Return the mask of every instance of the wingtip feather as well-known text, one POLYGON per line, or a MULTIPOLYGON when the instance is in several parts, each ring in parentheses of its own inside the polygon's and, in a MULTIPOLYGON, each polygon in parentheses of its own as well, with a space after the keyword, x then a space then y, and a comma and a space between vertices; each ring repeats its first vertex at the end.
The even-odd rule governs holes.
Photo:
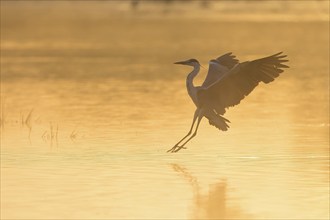
POLYGON ((280 63, 276 65, 277 67, 282 68, 289 68, 289 66, 288 66, 280 63))

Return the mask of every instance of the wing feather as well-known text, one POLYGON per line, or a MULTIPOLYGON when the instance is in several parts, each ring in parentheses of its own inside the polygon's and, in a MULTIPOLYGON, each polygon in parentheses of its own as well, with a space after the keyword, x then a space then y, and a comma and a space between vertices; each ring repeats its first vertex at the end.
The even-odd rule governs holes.
POLYGON ((233 52, 231 52, 226 54, 225 54, 221 56, 216 59, 220 64, 225 66, 229 69, 232 69, 237 63, 238 65, 239 60, 235 58, 237 57, 231 53, 233 52))
POLYGON ((253 90, 260 82, 269 83, 271 82, 283 72, 282 68, 286 68, 290 67, 282 63, 289 61, 283 59, 287 55, 280 55, 283 53, 281 52, 274 55, 248 62, 241 63, 233 68, 222 78, 212 84, 208 87, 202 87, 198 92, 198 99, 201 104, 215 110, 219 114, 224 114, 227 108, 239 104, 242 99, 253 91, 253 90))
POLYGON ((227 53, 213 60, 210 60, 209 65, 209 67, 207 75, 202 85, 202 87, 208 87, 221 78, 232 68, 239 62, 235 57, 232 53, 227 53))

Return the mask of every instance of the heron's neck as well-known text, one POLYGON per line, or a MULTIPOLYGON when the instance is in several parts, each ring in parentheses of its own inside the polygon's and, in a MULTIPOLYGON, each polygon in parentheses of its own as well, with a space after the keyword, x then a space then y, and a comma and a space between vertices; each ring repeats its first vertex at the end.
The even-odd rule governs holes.
POLYGON ((200 67, 199 65, 194 65, 194 68, 192 72, 188 74, 187 78, 186 83, 188 89, 191 88, 195 88, 194 83, 193 85, 193 80, 197 75, 199 73, 200 67))
POLYGON ((194 68, 192 72, 188 74, 186 82, 186 85, 189 96, 192 98, 193 102, 197 105, 197 93, 196 88, 193 83, 193 80, 197 75, 199 73, 200 67, 199 65, 194 65, 194 68))

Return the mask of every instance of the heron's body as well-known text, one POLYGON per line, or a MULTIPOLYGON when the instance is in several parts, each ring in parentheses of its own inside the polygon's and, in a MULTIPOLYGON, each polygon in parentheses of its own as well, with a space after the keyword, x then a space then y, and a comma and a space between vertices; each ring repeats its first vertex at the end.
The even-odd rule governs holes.
POLYGON ((187 75, 186 85, 188 93, 197 108, 194 115, 192 124, 188 134, 181 139, 169 152, 176 152, 178 151, 197 134, 198 127, 201 120, 204 116, 208 119, 210 124, 214 126, 220 130, 225 131, 229 128, 230 121, 223 117, 227 108, 239 104, 244 97, 251 93, 254 88, 261 82, 268 83, 272 81, 284 71, 280 68, 288 68, 283 62, 289 61, 281 59, 287 56, 285 56, 280 53, 267 57, 251 61, 240 63, 230 52, 209 62, 209 69, 205 80, 201 86, 194 86, 193 80, 198 74, 200 69, 200 65, 198 61, 194 59, 175 63, 192 66, 193 70, 187 75), (194 134, 191 134, 196 121, 197 119, 197 123, 194 134), (188 137, 190 136, 183 144, 179 145, 179 144, 188 137))
MULTIPOLYGON (((194 68, 192 72, 188 74, 186 81, 186 85, 188 93, 197 108, 197 112, 199 112, 199 114, 204 116, 208 119, 210 124, 213 125, 221 130, 227 130, 228 125, 224 122, 226 122, 224 118, 218 115, 209 108, 206 106, 201 106, 200 103, 201 103, 198 99, 198 92, 204 87, 202 86, 194 86, 193 80, 198 74, 200 70, 200 65, 198 64, 194 64, 194 68)), ((219 65, 219 74, 218 78, 214 76, 215 77, 211 80, 216 80, 220 77, 226 73, 226 71, 230 71, 225 67, 221 65, 219 65)))

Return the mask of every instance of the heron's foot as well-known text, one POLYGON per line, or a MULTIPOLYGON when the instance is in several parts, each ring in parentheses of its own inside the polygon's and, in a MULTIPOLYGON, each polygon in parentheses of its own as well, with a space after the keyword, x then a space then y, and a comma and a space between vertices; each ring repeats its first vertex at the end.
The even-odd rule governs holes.
POLYGON ((175 152, 173 151, 177 149, 176 148, 179 146, 177 145, 174 146, 166 152, 168 153, 171 152, 171 153, 175 152))
POLYGON ((175 146, 168 150, 167 152, 169 152, 173 153, 177 152, 182 149, 186 149, 187 148, 182 146, 176 145, 175 146))
POLYGON ((175 153, 182 149, 187 149, 187 148, 182 146, 178 146, 172 153, 175 153))

